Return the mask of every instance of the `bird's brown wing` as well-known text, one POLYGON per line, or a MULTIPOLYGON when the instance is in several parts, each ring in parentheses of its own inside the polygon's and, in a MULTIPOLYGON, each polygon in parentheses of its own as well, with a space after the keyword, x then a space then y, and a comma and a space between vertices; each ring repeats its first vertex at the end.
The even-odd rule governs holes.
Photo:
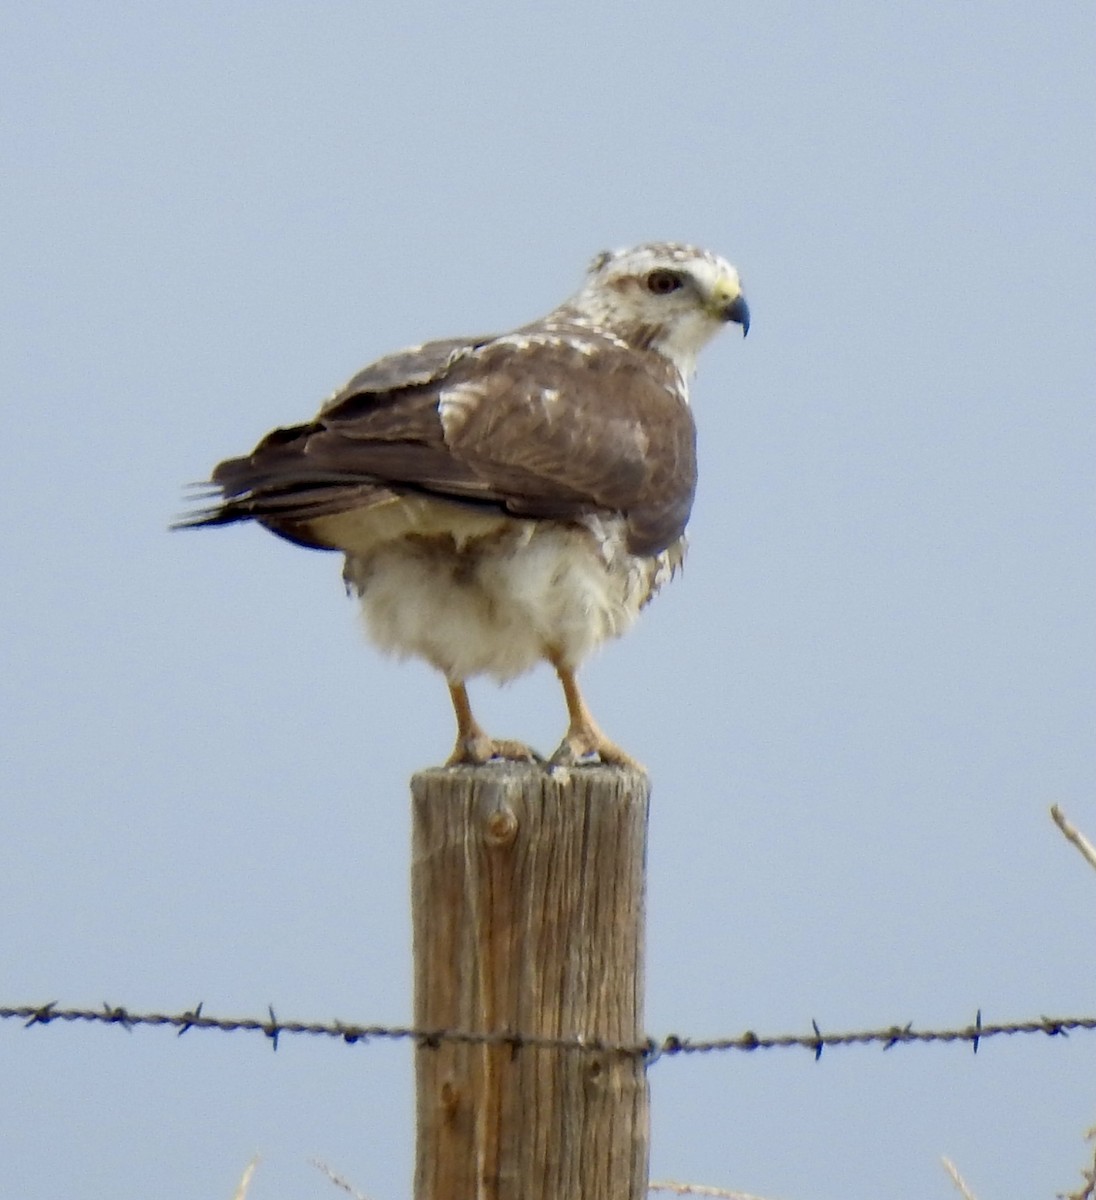
POLYGON ((380 358, 357 373, 322 406, 317 418, 322 418, 349 398, 356 396, 378 395, 431 383, 444 375, 455 358, 473 351, 479 347, 494 340, 494 334, 477 337, 464 337, 437 340, 397 351, 380 358))
POLYGON ((627 518, 631 551, 656 554, 681 536, 695 488, 694 426, 671 366, 658 354, 630 350, 584 329, 570 337, 526 334, 485 341, 435 343, 373 364, 326 404, 315 422, 269 433, 249 456, 220 463, 212 478, 225 499, 218 507, 196 517, 192 524, 217 524, 252 519, 295 541, 334 549, 308 529, 314 519, 362 507, 401 494, 417 494, 500 509, 516 516, 576 520, 597 512, 619 513, 627 518))
POLYGON ((479 348, 469 365, 459 364, 442 392, 441 403, 449 449, 479 478, 485 479, 508 512, 520 516, 574 519, 595 512, 619 513, 628 519, 629 547, 634 553, 658 553, 682 534, 691 508, 696 482, 695 433, 692 417, 673 367, 658 353, 631 350, 579 329, 572 338, 521 347, 520 340, 502 339, 479 348))

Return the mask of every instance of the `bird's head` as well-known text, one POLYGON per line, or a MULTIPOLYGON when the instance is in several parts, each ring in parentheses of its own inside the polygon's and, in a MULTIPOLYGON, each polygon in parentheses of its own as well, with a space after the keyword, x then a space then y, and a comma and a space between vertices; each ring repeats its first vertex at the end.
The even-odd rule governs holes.
POLYGON ((591 263, 584 286, 567 304, 579 317, 589 320, 636 347, 654 349, 671 359, 686 377, 692 372, 698 351, 726 322, 741 324, 744 335, 749 329, 749 314, 736 268, 719 256, 693 246, 670 243, 646 243, 627 250, 601 253, 591 263))

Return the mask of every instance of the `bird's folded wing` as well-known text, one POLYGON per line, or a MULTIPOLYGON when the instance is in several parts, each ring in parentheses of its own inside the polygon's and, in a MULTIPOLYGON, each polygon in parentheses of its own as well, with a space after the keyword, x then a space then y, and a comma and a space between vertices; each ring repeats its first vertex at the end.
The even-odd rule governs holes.
POLYGON ((515 338, 438 342, 379 360, 328 401, 314 423, 271 432, 247 458, 228 460, 217 467, 212 478, 225 498, 222 505, 196 518, 198 523, 221 523, 252 518, 299 541, 310 519, 359 507, 408 492, 497 507, 517 516, 577 519, 595 512, 620 513, 629 520, 629 546, 635 553, 656 553, 681 536, 696 486, 693 421, 668 364, 658 354, 632 351, 584 333, 582 340, 515 338))

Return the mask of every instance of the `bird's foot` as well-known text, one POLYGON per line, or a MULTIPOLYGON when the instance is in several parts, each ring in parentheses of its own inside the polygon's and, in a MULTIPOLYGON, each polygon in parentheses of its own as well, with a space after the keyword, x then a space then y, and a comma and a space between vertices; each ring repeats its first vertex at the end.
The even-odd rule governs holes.
POLYGON ((574 666, 564 660, 562 653, 555 651, 546 655, 557 672, 565 697, 569 723, 565 737, 549 761, 550 767, 565 767, 576 766, 594 757, 604 765, 613 765, 644 772, 644 767, 605 736, 596 723, 583 699, 576 679, 574 666))
POLYGON ((473 735, 458 737, 452 753, 445 764, 447 767, 461 765, 481 765, 498 760, 532 763, 544 763, 543 756, 530 747, 516 740, 506 739, 494 739, 477 730, 473 735))
POLYGON ((490 738, 475 719, 472 713, 465 684, 460 680, 448 683, 457 723, 457 737, 453 752, 446 762, 445 766, 470 765, 481 765, 497 760, 533 763, 544 763, 543 757, 530 747, 515 740, 490 738))
POLYGON ((603 735, 596 727, 571 728, 549 760, 550 767, 568 767, 581 765, 595 758, 603 764, 618 766, 645 772, 643 765, 603 735))

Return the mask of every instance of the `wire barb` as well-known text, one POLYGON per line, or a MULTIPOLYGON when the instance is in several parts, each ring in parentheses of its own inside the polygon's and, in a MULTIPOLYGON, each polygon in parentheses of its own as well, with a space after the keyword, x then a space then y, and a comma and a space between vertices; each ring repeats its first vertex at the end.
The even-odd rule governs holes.
POLYGON ((199 1002, 193 1011, 187 1012, 182 1015, 184 1022, 177 1030, 177 1036, 181 1037, 185 1033, 196 1024, 201 1016, 202 1008, 204 1002, 199 1002))
POLYGON ((272 1049, 276 1052, 278 1048, 278 1041, 282 1028, 278 1023, 274 1010, 272 1005, 268 1005, 268 1010, 270 1019, 270 1023, 263 1027, 263 1032, 272 1042, 272 1049))
MULTIPOLYGON (((37 1024, 47 1025, 55 1017, 53 1010, 58 1002, 52 1001, 36 1010, 28 1010, 29 1016, 25 1023, 25 1029, 37 1024)), ((28 1013, 24 1013, 21 1015, 28 1015, 28 1013)))

